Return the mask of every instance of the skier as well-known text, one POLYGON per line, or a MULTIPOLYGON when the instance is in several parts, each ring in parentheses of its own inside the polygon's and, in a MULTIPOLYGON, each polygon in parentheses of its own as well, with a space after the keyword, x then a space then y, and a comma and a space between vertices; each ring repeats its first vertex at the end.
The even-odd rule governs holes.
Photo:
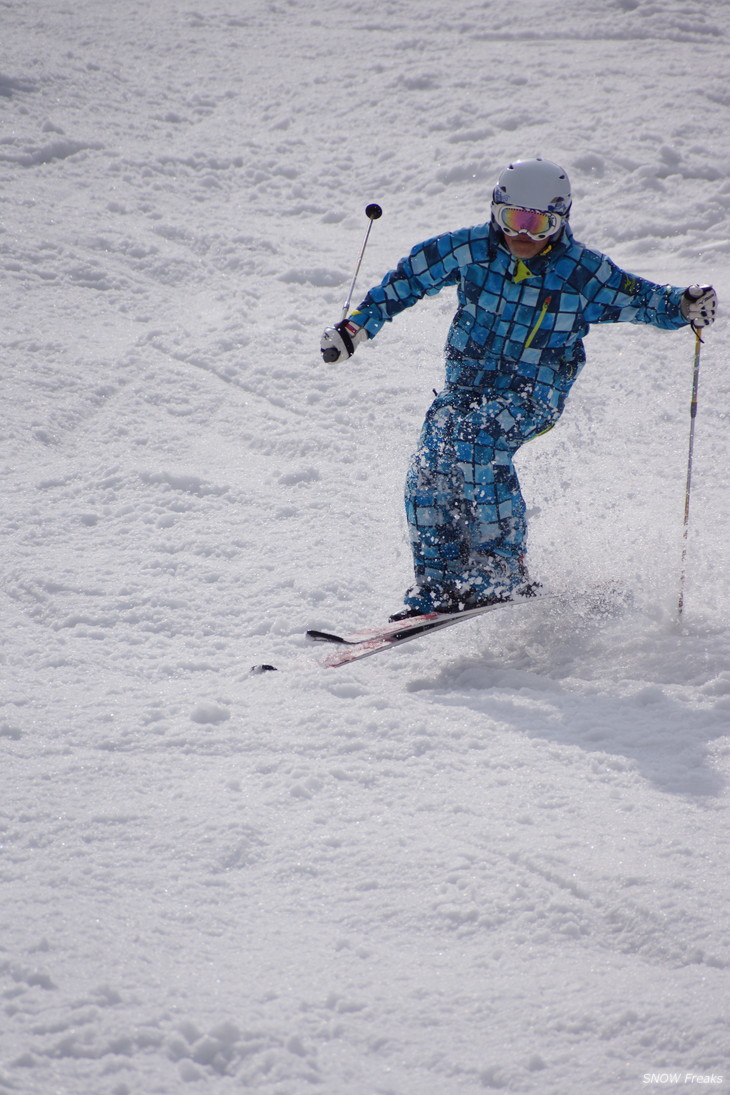
POLYGON ((493 192, 490 222, 435 237, 415 246, 347 318, 324 331, 320 347, 326 362, 347 360, 362 341, 373 338, 384 324, 417 301, 448 286, 457 286, 458 306, 446 341, 446 384, 429 409, 406 479, 406 509, 416 582, 404 595, 405 608, 390 618, 396 620, 427 612, 450 612, 534 594, 540 586, 530 581, 525 561, 526 533, 525 507, 512 459, 521 445, 552 428, 561 416, 568 393, 585 363, 583 339, 591 323, 636 322, 674 330, 690 323, 696 330, 713 323, 718 297, 710 285, 661 286, 620 270, 608 257, 575 241, 570 228, 571 191, 567 172, 549 160, 538 158, 513 162, 501 173, 493 192))

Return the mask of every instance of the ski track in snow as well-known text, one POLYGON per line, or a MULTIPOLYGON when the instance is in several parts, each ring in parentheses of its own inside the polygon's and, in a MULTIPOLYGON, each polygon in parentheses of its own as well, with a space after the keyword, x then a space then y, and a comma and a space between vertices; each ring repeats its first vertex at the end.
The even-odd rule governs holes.
POLYGON ((727 67, 730 9, 724 1, 575 0, 498 5, 312 0, 139 4, 3 0, 0 60, 0 261, 3 283, 0 731, 0 1095, 120 1095, 255 1091, 265 1095, 465 1095, 491 1089, 538 1095, 625 1095, 677 1085, 729 1090, 727 880, 730 690, 727 318, 730 210, 727 67), (565 164, 573 177, 575 234, 637 273, 677 284, 714 282, 721 313, 703 348, 684 627, 675 626, 693 346, 688 336, 626 327, 591 331, 587 366, 558 428, 521 451, 520 472, 531 510, 531 568, 545 584, 574 594, 470 623, 346 669, 321 670, 304 629, 368 626, 398 604, 410 575, 401 499, 406 463, 442 367, 441 350, 454 301, 446 292, 400 318, 344 368, 323 367, 317 349, 321 327, 338 317, 363 236, 367 201, 382 203, 357 286, 363 292, 420 239, 482 218, 496 173, 512 159, 540 153, 565 164), (608 617, 591 609, 590 589, 620 579, 631 602, 608 617), (258 661, 290 667, 278 674, 248 675, 258 661))

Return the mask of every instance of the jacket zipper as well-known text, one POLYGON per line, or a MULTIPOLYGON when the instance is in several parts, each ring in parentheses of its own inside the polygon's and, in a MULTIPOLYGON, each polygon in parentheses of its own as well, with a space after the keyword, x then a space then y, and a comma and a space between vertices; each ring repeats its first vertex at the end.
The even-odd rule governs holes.
POLYGON ((546 297, 536 321, 529 334, 525 343, 525 349, 528 349, 531 345, 543 322, 551 301, 551 296, 546 297))

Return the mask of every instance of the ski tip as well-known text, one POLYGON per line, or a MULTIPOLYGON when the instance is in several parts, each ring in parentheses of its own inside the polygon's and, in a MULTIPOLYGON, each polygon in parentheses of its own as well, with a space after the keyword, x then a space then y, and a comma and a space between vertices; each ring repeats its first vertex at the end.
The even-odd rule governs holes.
POLYGON ((306 638, 312 641, 319 642, 344 643, 347 641, 344 637, 328 632, 310 629, 306 631, 306 638))
POLYGON ((255 665, 250 668, 250 673, 256 675, 271 671, 277 671, 277 667, 269 664, 261 664, 259 665, 255 665))

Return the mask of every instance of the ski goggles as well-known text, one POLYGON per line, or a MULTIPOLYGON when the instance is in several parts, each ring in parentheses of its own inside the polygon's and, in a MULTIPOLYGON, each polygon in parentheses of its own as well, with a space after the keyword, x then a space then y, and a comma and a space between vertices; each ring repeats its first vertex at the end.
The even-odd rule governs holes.
POLYGON ((558 214, 503 204, 497 204, 494 208, 494 216, 499 227, 509 236, 526 235, 533 240, 538 241, 546 239, 559 231, 563 222, 563 217, 558 214))

